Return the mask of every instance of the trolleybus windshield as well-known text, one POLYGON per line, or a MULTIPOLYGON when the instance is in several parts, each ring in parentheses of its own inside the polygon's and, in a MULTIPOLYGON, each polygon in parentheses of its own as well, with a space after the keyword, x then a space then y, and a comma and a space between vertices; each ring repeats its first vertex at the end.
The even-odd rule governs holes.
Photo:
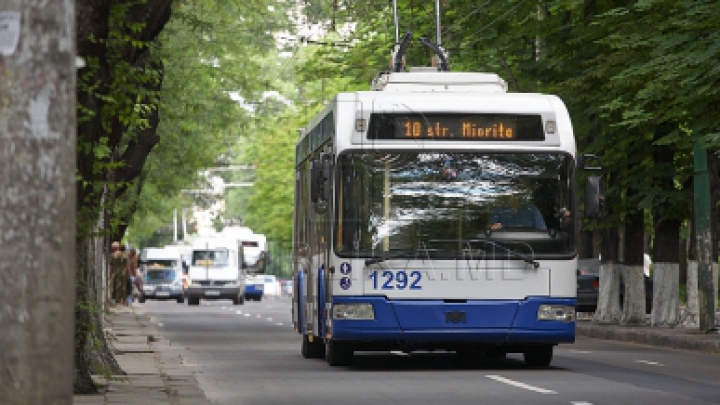
POLYGON ((507 249, 528 257, 568 256, 575 250, 572 220, 572 157, 561 153, 414 152, 394 151, 389 152, 361 153, 347 152, 338 157, 335 240, 336 253, 341 256, 363 257, 462 258, 474 253, 507 257, 507 249), (506 249, 493 249, 496 245, 506 249), (502 222, 501 227, 492 225, 502 222))

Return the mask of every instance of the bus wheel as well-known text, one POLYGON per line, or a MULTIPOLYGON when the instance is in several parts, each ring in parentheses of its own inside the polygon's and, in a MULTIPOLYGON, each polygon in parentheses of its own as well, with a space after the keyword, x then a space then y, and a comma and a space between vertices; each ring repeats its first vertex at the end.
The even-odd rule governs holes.
POLYGON ((544 345, 540 346, 534 347, 524 352, 524 359, 526 364, 533 367, 549 367, 553 357, 553 353, 554 345, 544 345))
POLYGON ((321 341, 317 340, 311 342, 309 339, 309 335, 303 333, 302 340, 301 353, 303 357, 307 359, 314 358, 323 358, 325 353, 325 349, 324 345, 321 341))
POLYGON ((325 346, 325 356, 327 363, 331 366, 346 366, 352 363, 353 356, 353 352, 351 348, 346 344, 332 340, 329 340, 325 346))

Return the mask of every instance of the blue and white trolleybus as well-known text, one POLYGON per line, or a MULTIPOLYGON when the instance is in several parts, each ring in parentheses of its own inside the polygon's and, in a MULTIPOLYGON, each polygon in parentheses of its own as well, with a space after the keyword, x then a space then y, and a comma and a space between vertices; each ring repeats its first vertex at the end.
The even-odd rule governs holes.
MULTIPOLYGON (((304 129, 297 145, 294 235, 294 271, 293 322, 301 338, 304 358, 324 357, 330 365, 347 365, 358 351, 445 350, 496 357, 519 352, 530 366, 549 366, 556 345, 575 341, 576 267, 576 171, 584 160, 578 156, 570 118, 564 103, 554 95, 509 93, 505 81, 495 74, 421 70, 382 74, 372 90, 338 94, 304 129)), ((599 208, 599 181, 595 177, 587 183, 585 210, 599 208)))

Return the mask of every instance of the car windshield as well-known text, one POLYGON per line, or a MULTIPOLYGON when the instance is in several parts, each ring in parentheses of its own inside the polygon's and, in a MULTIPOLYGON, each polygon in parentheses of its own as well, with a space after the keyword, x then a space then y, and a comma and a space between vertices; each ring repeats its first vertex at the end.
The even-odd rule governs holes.
POLYGON ((192 266, 210 266, 208 267, 229 266, 229 251, 226 249, 218 249, 214 250, 194 250, 192 258, 192 266))
POLYGON ((338 186, 335 234, 336 250, 339 256, 366 257, 468 258, 474 256, 510 256, 507 249, 529 256, 567 255, 574 252, 572 216, 572 159, 569 155, 556 153, 489 153, 378 152, 374 153, 345 153, 338 158, 338 186), (493 227, 498 222, 503 226, 493 227))
POLYGON ((156 282, 170 282, 175 281, 177 275, 175 270, 169 269, 149 269, 146 275, 146 279, 149 283, 156 282))

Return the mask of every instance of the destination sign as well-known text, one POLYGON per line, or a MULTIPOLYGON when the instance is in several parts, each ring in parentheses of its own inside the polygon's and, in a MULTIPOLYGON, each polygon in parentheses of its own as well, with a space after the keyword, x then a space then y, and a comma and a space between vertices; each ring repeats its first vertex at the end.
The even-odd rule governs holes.
POLYGON ((370 130, 367 136, 371 139, 443 140, 474 141, 540 141, 545 140, 541 117, 537 115, 483 114, 372 114, 370 122, 370 130))

